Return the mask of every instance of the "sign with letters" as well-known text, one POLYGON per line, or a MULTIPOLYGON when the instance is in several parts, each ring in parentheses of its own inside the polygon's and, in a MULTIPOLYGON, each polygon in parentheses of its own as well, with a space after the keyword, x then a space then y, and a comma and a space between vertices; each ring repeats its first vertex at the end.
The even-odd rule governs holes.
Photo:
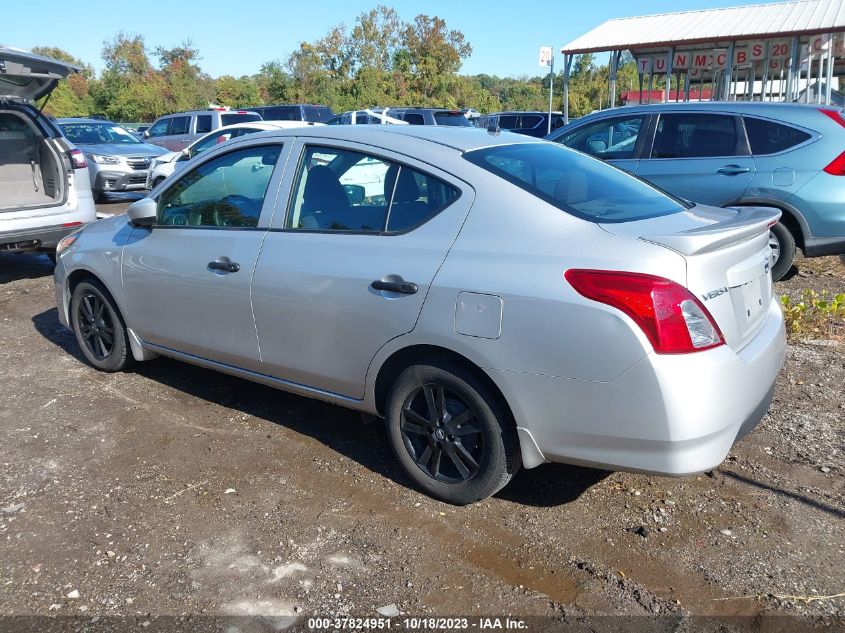
POLYGON ((641 75, 650 74, 652 69, 652 57, 640 57, 637 61, 637 72, 641 75))

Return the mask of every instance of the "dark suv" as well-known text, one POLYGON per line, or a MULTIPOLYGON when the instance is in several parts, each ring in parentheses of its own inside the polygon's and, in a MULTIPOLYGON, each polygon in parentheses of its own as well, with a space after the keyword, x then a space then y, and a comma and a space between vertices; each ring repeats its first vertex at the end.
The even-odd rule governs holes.
MULTIPOLYGON (((506 112, 493 113, 479 117, 475 122, 476 127, 485 128, 497 127, 500 129, 535 137, 542 138, 549 133, 548 123, 549 113, 540 111, 512 111, 506 112)), ((551 132, 564 125, 563 114, 552 112, 551 132)))
POLYGON ((249 110, 260 114, 263 120, 268 121, 303 121, 325 123, 334 116, 333 110, 328 106, 304 104, 291 104, 289 105, 275 105, 251 107, 249 110))
POLYGON ((420 108, 401 107, 388 109, 389 116, 402 120, 411 125, 433 125, 467 127, 471 127, 472 123, 467 118, 463 110, 450 110, 434 108, 420 108))

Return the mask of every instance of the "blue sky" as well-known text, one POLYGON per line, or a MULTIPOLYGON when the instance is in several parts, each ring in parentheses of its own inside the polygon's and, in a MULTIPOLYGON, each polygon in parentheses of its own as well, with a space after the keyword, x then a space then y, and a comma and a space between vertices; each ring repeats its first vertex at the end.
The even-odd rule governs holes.
MULTIPOLYGON (((40 0, 36 5, 17 1, 5 6, 0 43, 28 49, 38 45, 59 46, 100 70, 102 64, 100 54, 104 40, 122 30, 143 35, 149 50, 161 45, 172 46, 189 37, 200 51, 202 69, 212 76, 254 74, 266 60, 284 59, 302 40, 311 41, 322 36, 336 23, 352 24, 357 15, 376 6, 379 2, 354 2, 339 0, 321 0, 317 2, 257 0, 219 2, 215 0, 170 0, 165 2, 135 3, 129 8, 113 1, 86 0, 68 5, 67 0, 40 0)), ((421 12, 445 18, 448 27, 461 30, 475 49, 461 71, 466 74, 485 73, 504 76, 539 75, 537 60, 540 45, 560 47, 609 18, 759 3, 760 0, 586 0, 555 2, 440 0, 417 1, 381 0, 385 4, 395 7, 403 20, 409 21, 421 12)))

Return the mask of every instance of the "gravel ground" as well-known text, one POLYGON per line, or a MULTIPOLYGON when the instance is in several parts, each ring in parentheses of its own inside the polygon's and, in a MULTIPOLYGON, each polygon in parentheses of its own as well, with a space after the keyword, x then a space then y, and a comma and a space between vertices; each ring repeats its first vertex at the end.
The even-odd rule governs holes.
MULTIPOLYGON (((838 342, 791 343, 770 413, 716 471, 688 478, 664 478, 553 465, 523 472, 497 497, 463 509, 445 505, 416 492, 393 464, 381 426, 366 423, 355 413, 166 359, 140 364, 130 373, 102 374, 83 364, 71 334, 58 324, 47 257, 0 255, 0 447, 0 615, 154 616, 188 614, 262 615, 286 624, 305 614, 376 615, 376 608, 391 605, 408 614, 545 616, 573 621, 588 615, 799 615, 808 622, 845 616, 845 593, 845 391, 845 348, 838 342)), ((777 293, 800 293, 803 288, 845 291, 845 265, 834 257, 798 263, 800 272, 777 286, 777 293)))

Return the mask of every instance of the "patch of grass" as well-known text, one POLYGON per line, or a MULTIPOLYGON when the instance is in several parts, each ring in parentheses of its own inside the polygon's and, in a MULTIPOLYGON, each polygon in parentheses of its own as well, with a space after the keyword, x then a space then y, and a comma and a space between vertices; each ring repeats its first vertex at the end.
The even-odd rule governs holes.
POLYGON ((831 339, 842 338, 845 333, 845 293, 840 293, 830 298, 825 290, 820 292, 813 290, 806 289, 802 292, 800 301, 793 301, 789 295, 783 294, 780 299, 785 318, 787 331, 790 336, 796 339, 819 338, 827 338, 831 339))

